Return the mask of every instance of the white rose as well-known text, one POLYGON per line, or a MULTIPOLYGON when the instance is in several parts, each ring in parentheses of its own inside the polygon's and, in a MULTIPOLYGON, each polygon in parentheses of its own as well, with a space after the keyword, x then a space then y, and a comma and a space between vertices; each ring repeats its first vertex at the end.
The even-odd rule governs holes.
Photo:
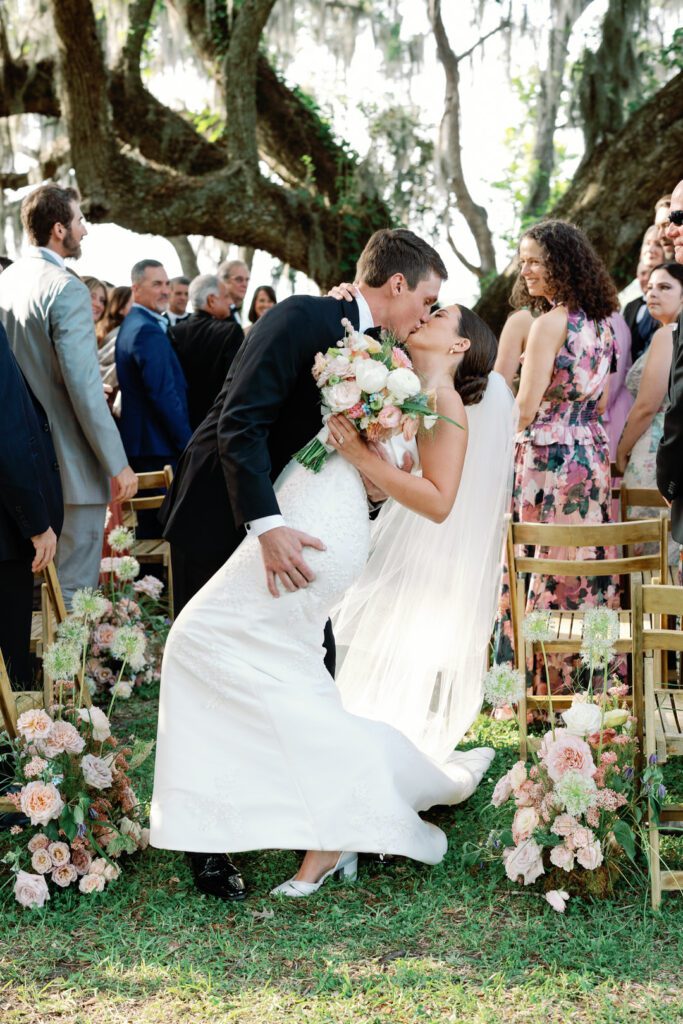
POLYGON ((387 381, 387 386, 390 391, 395 397, 399 404, 418 394, 421 388, 420 382, 416 374, 411 370, 405 367, 401 367, 390 372, 387 381))
POLYGON ((323 389, 323 395, 325 403, 329 406, 333 413, 342 412, 353 407, 361 400, 361 390, 355 382, 351 381, 343 381, 335 385, 323 389))
POLYGON ((506 848, 503 853, 506 874, 511 881, 517 882, 521 876, 524 885, 532 884, 540 875, 545 874, 542 859, 542 850, 532 838, 518 847, 506 848))
POLYGON ((14 891, 15 898, 21 905, 28 908, 37 907, 42 907, 50 897, 46 881, 43 875, 36 875, 20 870, 17 875, 14 891))
POLYGON ((568 710, 562 713, 562 717, 567 727, 568 732, 574 735, 584 737, 593 733, 600 729, 602 715, 599 707, 592 703, 575 702, 568 710))
POLYGON ((87 785, 99 790, 103 790, 111 787, 113 779, 111 770, 108 764, 102 758, 89 754, 83 757, 81 761, 81 767, 83 776, 87 785))
POLYGON ((82 893, 87 894, 104 891, 105 883, 105 879, 103 875, 99 874, 87 874, 82 876, 79 883, 79 889, 82 893))
POLYGON ((120 831, 123 835, 129 835, 136 844, 139 844, 142 834, 142 829, 138 822, 133 821, 127 817, 123 817, 120 821, 118 826, 120 831))
POLYGON ((537 811, 532 807, 521 807, 515 813, 512 824, 512 834, 515 845, 519 845, 523 841, 530 838, 540 822, 540 818, 537 811))
POLYGON ((95 741, 104 741, 111 735, 111 731, 108 718, 104 712, 99 708, 95 706, 80 708, 78 713, 80 718, 92 726, 92 736, 95 741))
POLYGON ((604 724, 605 728, 615 728, 624 725, 628 721, 629 715, 628 709, 615 708, 606 712, 604 718, 604 724))
POLYGON ((372 394, 379 391, 384 388, 391 375, 389 370, 383 363, 378 360, 370 359, 362 359, 356 361, 354 366, 357 384, 361 390, 368 394, 372 394))
POLYGON ((527 779, 527 769, 525 763, 519 760, 508 773, 508 779, 513 790, 518 789, 527 779))

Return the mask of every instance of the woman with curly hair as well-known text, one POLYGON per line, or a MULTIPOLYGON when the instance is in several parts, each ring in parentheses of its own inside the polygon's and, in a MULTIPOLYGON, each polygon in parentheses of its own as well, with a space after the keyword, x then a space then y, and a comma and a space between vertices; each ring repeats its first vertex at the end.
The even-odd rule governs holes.
MULTIPOLYGON (((512 293, 512 305, 539 313, 530 328, 517 399, 520 431, 516 438, 513 514, 517 521, 562 524, 594 524, 610 521, 610 456, 608 439, 600 418, 608 397, 606 388, 615 343, 608 319, 618 307, 617 293, 610 276, 583 232, 569 223, 551 219, 531 227, 521 238, 519 249, 520 272, 512 293)), ((531 576, 527 610, 557 608, 580 610, 599 605, 618 606, 618 586, 610 578, 558 578, 531 576)), ((497 661, 512 660, 508 583, 506 579, 501 600, 497 661)), ((557 656, 549 659, 551 689, 557 692, 571 685, 576 659, 557 656)), ((605 558, 605 549, 581 549, 576 558, 605 558)), ((545 689, 540 664, 535 671, 535 688, 545 689)), ((554 558, 553 549, 538 549, 535 556, 554 558)))

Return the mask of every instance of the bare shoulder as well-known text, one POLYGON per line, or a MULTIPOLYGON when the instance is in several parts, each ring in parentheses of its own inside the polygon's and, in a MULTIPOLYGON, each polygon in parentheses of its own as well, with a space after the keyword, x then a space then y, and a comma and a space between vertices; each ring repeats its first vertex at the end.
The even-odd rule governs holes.
POLYGON ((555 345, 559 348, 566 338, 568 323, 568 314, 565 306, 557 306, 542 314, 534 320, 531 326, 529 336, 530 342, 538 339, 542 339, 555 345))

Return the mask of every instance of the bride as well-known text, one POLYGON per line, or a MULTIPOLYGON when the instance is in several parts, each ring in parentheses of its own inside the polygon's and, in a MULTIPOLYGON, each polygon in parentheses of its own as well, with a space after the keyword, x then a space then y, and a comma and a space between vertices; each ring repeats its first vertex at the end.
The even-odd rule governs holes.
POLYGON ((328 613, 362 572, 369 553, 370 530, 363 476, 408 509, 437 523, 447 518, 458 491, 467 446, 466 413, 453 379, 478 342, 463 335, 458 305, 440 310, 408 339, 416 370, 437 398, 438 412, 466 428, 443 421, 417 439, 422 476, 408 474, 375 455, 343 415, 329 420, 329 444, 338 451, 317 475, 290 461, 276 484, 277 501, 288 523, 323 540, 324 549, 309 552, 316 580, 307 588, 283 593, 274 601, 263 585, 261 556, 256 538, 250 536, 182 611, 169 636, 163 663, 155 782, 151 818, 153 846, 167 849, 217 852, 272 848, 308 850, 297 875, 273 891, 289 896, 307 896, 335 872, 355 877, 358 852, 393 853, 435 865, 445 856, 446 835, 419 815, 432 806, 462 802, 473 793, 494 756, 489 748, 455 753, 439 765, 393 727, 345 712, 335 683, 324 667, 321 639, 328 613))
MULTIPOLYGON (((420 750, 439 761, 445 760, 471 726, 480 710, 489 644, 497 609, 502 563, 504 519, 511 495, 515 409, 514 398, 501 374, 492 372, 498 345, 494 333, 467 309, 460 307, 460 332, 478 341, 458 370, 455 383, 466 407, 469 432, 467 452, 457 497, 445 522, 439 525, 411 513, 407 507, 388 500, 373 526, 371 553, 363 572, 332 615, 338 655, 342 662, 335 679, 346 710, 390 724, 410 738, 420 750)), ((422 337, 413 336, 411 354, 415 360, 422 337)), ((390 442, 395 452, 407 445, 400 436, 390 442)))

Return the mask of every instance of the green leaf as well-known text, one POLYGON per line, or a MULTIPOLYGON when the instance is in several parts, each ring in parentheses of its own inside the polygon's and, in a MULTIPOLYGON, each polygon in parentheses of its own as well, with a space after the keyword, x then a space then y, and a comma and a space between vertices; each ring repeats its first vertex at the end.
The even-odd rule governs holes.
POLYGON ((129 766, 132 771, 141 766, 147 759, 150 755, 155 745, 155 740, 142 741, 136 739, 133 746, 132 753, 129 759, 129 766))
POLYGON ((629 825, 624 821, 620 819, 615 822, 613 829, 614 834, 617 841, 623 848, 630 860, 635 862, 635 839, 632 831, 629 825))
POLYGON ((511 829, 506 829, 501 832, 500 839, 505 847, 509 847, 514 845, 513 835, 511 829))

